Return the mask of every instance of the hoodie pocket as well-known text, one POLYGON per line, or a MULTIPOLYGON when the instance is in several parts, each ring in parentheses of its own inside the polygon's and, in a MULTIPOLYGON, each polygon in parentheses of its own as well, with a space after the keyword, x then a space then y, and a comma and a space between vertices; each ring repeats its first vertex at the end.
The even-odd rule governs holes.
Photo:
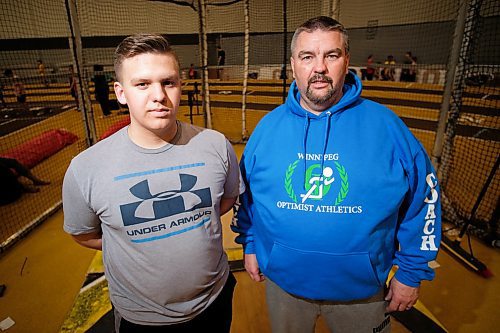
POLYGON ((382 287, 376 276, 370 260, 368 252, 332 253, 299 250, 276 242, 273 246, 265 272, 270 279, 286 291, 297 296, 317 300, 347 301, 367 298, 375 294, 382 287))

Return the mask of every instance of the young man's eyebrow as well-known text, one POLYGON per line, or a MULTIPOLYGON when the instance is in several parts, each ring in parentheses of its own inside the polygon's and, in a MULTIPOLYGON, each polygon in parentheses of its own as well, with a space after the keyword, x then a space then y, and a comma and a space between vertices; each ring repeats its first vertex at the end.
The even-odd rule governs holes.
MULTIPOLYGON (((134 77, 130 79, 130 82, 134 83, 143 82, 148 82, 153 81, 149 78, 145 77, 134 77)), ((179 79, 178 75, 174 74, 170 75, 168 75, 160 79, 160 81, 175 81, 179 79)))
POLYGON ((139 77, 133 77, 129 80, 132 82, 143 81, 148 81, 148 79, 139 77))
POLYGON ((179 76, 177 75, 169 75, 167 76, 162 79, 163 81, 167 80, 171 81, 175 81, 179 79, 179 76))

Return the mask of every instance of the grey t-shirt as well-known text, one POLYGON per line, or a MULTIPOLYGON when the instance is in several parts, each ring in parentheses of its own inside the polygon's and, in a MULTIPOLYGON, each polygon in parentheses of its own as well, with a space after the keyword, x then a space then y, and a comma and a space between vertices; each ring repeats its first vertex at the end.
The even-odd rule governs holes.
POLYGON ((128 137, 127 127, 81 153, 73 159, 65 175, 63 189, 64 231, 76 235, 102 230, 103 246, 103 258, 111 301, 122 316, 132 322, 145 325, 158 325, 188 321, 205 309, 220 293, 229 273, 228 260, 223 248, 219 204, 221 198, 235 197, 244 191, 244 187, 233 148, 223 135, 218 132, 179 122, 178 131, 172 143, 157 149, 144 149, 134 144, 128 137))

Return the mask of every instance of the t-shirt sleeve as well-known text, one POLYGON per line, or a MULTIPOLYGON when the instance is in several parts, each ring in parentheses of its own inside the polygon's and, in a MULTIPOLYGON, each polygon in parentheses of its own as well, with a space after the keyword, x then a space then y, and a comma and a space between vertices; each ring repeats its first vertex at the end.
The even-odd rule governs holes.
POLYGON ((72 167, 70 166, 67 171, 64 178, 62 191, 63 201, 64 223, 63 229, 68 233, 74 235, 85 234, 97 231, 100 231, 100 221, 98 217, 88 204, 83 195, 73 171, 72 167))
POLYGON ((224 191, 223 198, 233 198, 238 196, 245 191, 245 186, 240 172, 236 155, 234 149, 230 143, 226 138, 227 161, 228 165, 226 182, 224 186, 224 191))

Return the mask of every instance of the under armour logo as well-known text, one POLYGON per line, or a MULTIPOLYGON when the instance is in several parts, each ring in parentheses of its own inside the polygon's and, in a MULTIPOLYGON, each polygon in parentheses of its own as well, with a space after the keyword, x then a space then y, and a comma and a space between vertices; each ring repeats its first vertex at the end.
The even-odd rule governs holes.
POLYGON ((204 207, 210 207, 212 204, 210 188, 192 190, 196 184, 197 178, 196 176, 185 174, 180 174, 180 189, 170 190, 160 192, 152 194, 149 187, 148 180, 142 181, 130 188, 130 192, 141 201, 121 205, 120 209, 124 226, 132 225, 149 222, 155 220, 204 207))

